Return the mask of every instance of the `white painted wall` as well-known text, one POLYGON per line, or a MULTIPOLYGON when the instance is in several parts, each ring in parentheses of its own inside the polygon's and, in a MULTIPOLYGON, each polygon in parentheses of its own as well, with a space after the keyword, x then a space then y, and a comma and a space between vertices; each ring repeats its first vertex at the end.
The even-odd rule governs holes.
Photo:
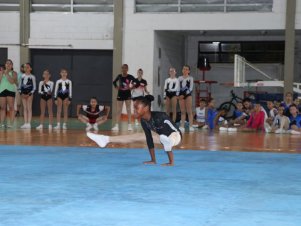
MULTIPOLYGON (((156 41, 154 33, 157 31, 183 31, 187 30, 191 31, 216 30, 222 31, 233 30, 237 30, 241 31, 246 30, 283 30, 285 27, 285 21, 286 1, 282 0, 274 0, 273 12, 264 12, 252 13, 248 12, 236 13, 134 13, 134 0, 129 0, 125 2, 124 42, 123 57, 125 63, 129 64, 131 68, 135 69, 140 67, 144 68, 145 74, 145 78, 149 81, 154 80, 157 75, 157 61, 156 56, 157 52, 155 43, 156 41)), ((187 40, 185 46, 185 61, 189 62, 194 66, 196 63, 195 59, 190 59, 196 56, 197 46, 191 47, 191 45, 194 45, 193 40, 187 40)), ((301 1, 297 0, 297 5, 296 28, 301 30, 301 1)), ((155 95, 160 90, 154 82, 153 86, 150 85, 155 95)), ((273 72, 275 65, 267 68, 273 72)), ((223 69, 215 73, 222 74, 223 69)))
POLYGON ((30 48, 59 48, 82 49, 113 49, 113 33, 114 19, 112 13, 103 14, 91 13, 65 13, 67 14, 59 13, 44 13, 31 13, 30 18, 30 38, 29 40, 30 48), (68 47, 69 44, 73 47, 68 47))
POLYGON ((164 84, 165 80, 169 77, 168 73, 169 67, 175 67, 177 72, 177 76, 180 76, 182 67, 185 63, 184 59, 185 57, 185 38, 181 35, 176 35, 172 33, 168 32, 156 32, 155 35, 154 73, 153 80, 149 80, 154 84, 153 89, 153 93, 158 95, 154 95, 156 100, 153 105, 153 110, 163 110, 163 95, 164 84), (158 96, 159 94, 162 102, 161 106, 159 106, 158 101, 158 96), (161 58, 159 58, 159 48, 161 52, 161 58), (158 71, 160 67, 160 73, 158 71), (160 74, 160 76, 157 75, 160 74))
MULTIPOLYGON (((1 30, 0 35, 0 47, 8 48, 8 58, 12 60, 14 62, 14 66, 15 70, 18 70, 20 66, 20 53, 19 55, 20 50, 19 43, 20 31, 19 26, 20 28, 19 21, 19 13, 17 12, 1 12, 0 15, 0 26, 1 30)), ((0 62, 3 63, 5 62, 0 62)))

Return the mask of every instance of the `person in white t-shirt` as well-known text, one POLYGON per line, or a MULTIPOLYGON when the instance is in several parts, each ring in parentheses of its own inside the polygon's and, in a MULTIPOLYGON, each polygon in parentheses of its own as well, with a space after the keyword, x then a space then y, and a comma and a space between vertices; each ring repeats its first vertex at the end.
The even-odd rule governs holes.
POLYGON ((195 121, 193 127, 198 128, 208 128, 208 126, 206 126, 207 110, 206 104, 207 106, 206 100, 201 98, 198 107, 196 107, 195 112, 195 121))

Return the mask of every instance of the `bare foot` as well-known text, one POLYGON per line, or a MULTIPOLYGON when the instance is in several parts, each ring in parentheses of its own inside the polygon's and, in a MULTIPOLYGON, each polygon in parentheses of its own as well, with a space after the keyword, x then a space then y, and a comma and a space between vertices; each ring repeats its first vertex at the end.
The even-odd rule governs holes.
POLYGON ((157 163, 154 161, 146 161, 144 162, 143 163, 143 164, 148 165, 153 165, 157 163))
POLYGON ((166 164, 161 164, 161 166, 174 166, 174 163, 164 163, 166 164))

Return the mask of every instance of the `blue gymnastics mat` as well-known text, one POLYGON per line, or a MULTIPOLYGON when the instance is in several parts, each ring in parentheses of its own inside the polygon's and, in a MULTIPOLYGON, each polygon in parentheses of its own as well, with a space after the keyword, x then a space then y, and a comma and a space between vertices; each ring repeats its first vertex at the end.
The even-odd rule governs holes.
MULTIPOLYGON (((0 146, 0 225, 11 226, 150 226, 252 226, 301 226, 301 154, 291 154, 206 151, 175 151, 175 167, 147 166, 142 164, 144 160, 149 160, 148 151, 141 149, 104 149, 80 147, 76 148, 59 147, 5 146, 0 146)), ((167 155, 162 151, 156 151, 159 164, 167 161, 167 155)))

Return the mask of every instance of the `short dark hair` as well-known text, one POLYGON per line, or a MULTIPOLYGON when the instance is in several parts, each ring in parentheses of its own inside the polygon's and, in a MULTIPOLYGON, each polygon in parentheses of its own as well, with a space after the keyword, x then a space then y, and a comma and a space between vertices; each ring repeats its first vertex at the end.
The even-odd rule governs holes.
POLYGON ((93 95, 90 99, 90 100, 94 99, 98 102, 97 98, 94 96, 93 95))
POLYGON ((243 103, 247 102, 251 102, 251 99, 247 97, 242 100, 243 103))
POLYGON ((297 106, 298 105, 292 104, 289 106, 289 110, 291 107, 294 107, 298 109, 297 106))

